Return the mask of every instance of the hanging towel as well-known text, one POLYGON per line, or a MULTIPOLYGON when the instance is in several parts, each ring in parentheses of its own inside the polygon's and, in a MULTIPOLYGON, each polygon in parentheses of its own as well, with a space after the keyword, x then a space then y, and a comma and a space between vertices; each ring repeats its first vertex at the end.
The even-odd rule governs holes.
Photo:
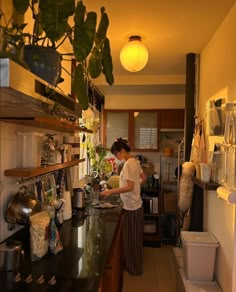
POLYGON ((60 193, 59 191, 60 197, 62 197, 64 196, 64 194, 66 187, 66 180, 65 173, 65 169, 61 169, 60 172, 59 176, 60 178, 60 193))
POLYGON ((200 145, 200 130, 199 125, 196 125, 195 128, 195 133, 193 139, 191 151, 191 155, 190 160, 195 163, 198 163, 199 161, 199 153, 200 149, 199 151, 200 145))
POLYGON ((199 146, 199 162, 201 163, 205 163, 207 162, 206 155, 206 150, 205 139, 205 135, 204 131, 203 122, 201 124, 201 132, 199 146))
POLYGON ((213 135, 221 135, 222 133, 221 125, 219 115, 217 110, 215 106, 214 100, 212 100, 211 103, 211 108, 210 113, 211 119, 212 131, 213 135))

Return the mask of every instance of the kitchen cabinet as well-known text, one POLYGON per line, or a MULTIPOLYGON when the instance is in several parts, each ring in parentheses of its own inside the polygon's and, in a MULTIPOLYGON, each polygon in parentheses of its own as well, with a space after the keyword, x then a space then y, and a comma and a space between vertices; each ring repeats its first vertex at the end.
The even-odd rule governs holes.
POLYGON ((121 215, 118 223, 117 226, 108 258, 100 285, 100 290, 98 291, 105 292, 122 292, 123 282, 123 236, 122 238, 123 230, 123 216, 121 215))
POLYGON ((158 132, 158 113, 154 111, 155 112, 134 112, 134 149, 144 149, 157 150, 158 146, 158 141, 157 139, 158 135, 157 130, 158 132))
POLYGON ((103 138, 107 140, 102 143, 110 148, 117 137, 129 137, 130 135, 129 122, 130 117, 129 116, 129 112, 119 111, 108 111, 107 113, 106 111, 104 118, 104 122, 106 134, 105 134, 103 138))
POLYGON ((132 150, 135 151, 149 152, 160 151, 159 143, 160 141, 160 131, 174 131, 178 132, 179 130, 183 131, 184 125, 184 109, 156 109, 152 110, 104 110, 103 131, 103 144, 110 148, 117 137, 126 137, 128 140, 132 150))
POLYGON ((118 271, 124 267, 119 264, 122 258, 121 233, 122 235, 122 204, 115 208, 109 209, 96 209, 91 206, 85 207, 89 215, 83 217, 80 211, 73 215, 71 219, 64 221, 62 225, 58 226, 59 235, 64 249, 56 255, 49 252, 39 261, 32 262, 30 254, 30 232, 28 227, 22 228, 8 239, 22 242, 24 251, 24 256, 22 264, 17 270, 13 271, 0 273, 0 291, 16 292, 23 291, 33 292, 72 291, 87 292, 89 291, 98 292, 100 283, 100 290, 105 292, 122 291, 122 287, 118 290, 117 286, 122 284, 122 272, 118 278, 118 271), (56 279, 55 285, 49 285, 48 280, 54 275, 56 279), (40 276, 44 276, 45 282, 40 285, 36 281, 40 276), (12 281, 18 272, 21 277, 19 282, 12 281), (24 280, 31 274, 33 279, 31 283, 28 283, 24 280), (100 280, 104 274, 104 280, 100 280), (106 274, 107 271, 112 274, 106 274), (106 282, 109 286, 105 286, 106 282), (105 275, 110 277, 105 278, 105 275), (102 283, 104 284, 102 289, 102 283))
POLYGON ((163 109, 161 110, 160 111, 160 129, 184 129, 184 109, 163 109))
POLYGON ((135 151, 158 151, 158 110, 141 110, 137 111, 131 110, 108 110, 104 111, 103 136, 103 144, 110 148, 113 143, 117 137, 127 138, 129 142, 130 147, 135 151))

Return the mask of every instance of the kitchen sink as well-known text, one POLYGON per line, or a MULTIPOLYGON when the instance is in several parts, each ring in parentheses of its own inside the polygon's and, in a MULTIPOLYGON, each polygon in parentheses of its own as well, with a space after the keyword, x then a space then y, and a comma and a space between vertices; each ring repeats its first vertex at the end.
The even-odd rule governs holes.
POLYGON ((110 202, 110 203, 119 205, 121 201, 120 196, 119 194, 113 194, 115 195, 111 195, 103 199, 104 202, 110 202))

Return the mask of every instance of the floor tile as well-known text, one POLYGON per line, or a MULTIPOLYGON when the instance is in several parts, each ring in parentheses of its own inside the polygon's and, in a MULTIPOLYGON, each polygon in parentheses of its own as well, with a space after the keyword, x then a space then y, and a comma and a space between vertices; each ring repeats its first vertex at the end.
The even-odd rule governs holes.
POLYGON ((175 281, 174 265, 173 246, 171 247, 152 248, 146 247, 144 249, 144 272, 142 276, 132 276, 125 272, 124 279, 123 292, 175 292, 175 281))
POLYGON ((157 278, 158 292, 175 292, 176 288, 176 282, 174 266, 174 260, 173 247, 167 247, 163 247, 155 250, 156 252, 156 264, 155 269, 156 267, 157 278))

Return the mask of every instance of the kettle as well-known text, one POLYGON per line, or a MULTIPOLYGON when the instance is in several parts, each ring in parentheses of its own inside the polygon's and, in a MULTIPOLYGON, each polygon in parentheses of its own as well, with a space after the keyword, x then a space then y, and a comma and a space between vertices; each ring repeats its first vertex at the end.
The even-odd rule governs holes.
POLYGON ((22 247, 22 243, 19 241, 14 240, 10 240, 1 244, 0 245, 0 271, 11 271, 15 270, 19 268, 24 258, 24 251, 22 247))
POLYGON ((25 224, 29 224, 30 220, 30 215, 32 215, 40 211, 40 202, 34 198, 32 196, 28 191, 27 187, 26 186, 22 186, 17 194, 15 194, 9 203, 7 209, 6 219, 8 223, 15 224, 19 224, 23 225, 25 224))
POLYGON ((75 188, 73 189, 72 204, 72 208, 75 209, 81 209, 85 208, 85 191, 81 188, 75 188))

